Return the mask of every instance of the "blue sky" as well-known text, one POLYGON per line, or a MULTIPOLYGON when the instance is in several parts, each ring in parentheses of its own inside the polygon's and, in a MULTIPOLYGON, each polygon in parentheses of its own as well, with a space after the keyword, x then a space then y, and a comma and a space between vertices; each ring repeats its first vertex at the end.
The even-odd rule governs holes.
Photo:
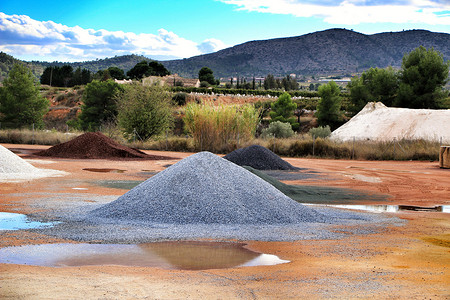
POLYGON ((21 59, 27 60, 62 61, 82 61, 134 53, 161 60, 189 57, 215 51, 248 41, 300 35, 331 28, 345 28, 368 34, 390 31, 398 31, 410 29, 425 29, 438 32, 450 33, 450 0, 316 0, 153 0, 119 1, 113 0, 43 1, 2 0, 0 4, 0 50, 21 59))

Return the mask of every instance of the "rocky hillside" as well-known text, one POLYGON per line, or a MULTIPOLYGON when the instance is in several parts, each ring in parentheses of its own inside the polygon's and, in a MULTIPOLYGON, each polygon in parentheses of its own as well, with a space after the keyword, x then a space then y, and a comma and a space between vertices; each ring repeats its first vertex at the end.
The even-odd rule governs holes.
MULTIPOLYGON (((301 75, 344 75, 362 71, 371 67, 401 66, 401 61, 404 54, 422 45, 440 51, 446 60, 450 60, 450 34, 432 32, 424 30, 413 30, 398 32, 391 32, 367 35, 344 29, 331 29, 300 36, 248 42, 213 53, 185 59, 162 62, 170 71, 184 77, 197 77, 200 69, 205 66, 213 69, 215 77, 246 76, 264 76, 271 74, 282 76, 293 73, 301 75)), ((43 70, 46 66, 70 64, 74 69, 78 67, 86 68, 93 72, 115 66, 127 71, 140 61, 150 59, 143 56, 135 55, 125 55, 91 61, 71 63, 53 62, 34 62, 28 63, 36 71, 43 70)), ((0 77, 4 77, 15 59, 5 53, 0 53, 0 77)))
POLYGON ((245 76, 263 76, 270 73, 277 75, 283 75, 291 73, 309 75, 320 75, 343 74, 359 72, 371 67, 386 67, 390 65, 397 67, 401 66, 401 61, 404 54, 422 45, 428 48, 433 47, 444 55, 444 59, 450 59, 450 34, 429 32, 424 30, 415 30, 367 35, 344 29, 332 29, 294 37, 249 42, 210 54, 193 57, 188 59, 167 61, 163 63, 168 69, 183 76, 195 76, 199 69, 204 66, 210 67, 214 72, 216 76, 227 77, 234 75, 245 76))

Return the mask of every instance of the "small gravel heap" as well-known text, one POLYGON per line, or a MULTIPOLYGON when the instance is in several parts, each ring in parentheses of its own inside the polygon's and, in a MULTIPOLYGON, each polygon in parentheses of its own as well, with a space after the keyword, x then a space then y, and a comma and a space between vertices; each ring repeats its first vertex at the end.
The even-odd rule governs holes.
POLYGON ((111 221, 149 222, 154 223, 179 224, 283 224, 309 222, 325 222, 324 216, 312 209, 296 202, 285 195, 268 183, 244 169, 209 152, 201 152, 184 159, 147 180, 114 201, 92 211, 88 215, 88 221, 97 222, 105 218, 111 221))
POLYGON ((174 159, 170 157, 148 155, 141 151, 121 145, 112 139, 107 137, 99 132, 89 132, 79 136, 74 139, 67 142, 56 145, 46 150, 35 153, 37 155, 63 158, 86 159, 146 159, 153 160, 174 159))
POLYGON ((282 159, 277 155, 268 149, 264 147, 257 145, 253 145, 248 147, 238 149, 226 155, 224 158, 238 165, 243 166, 249 166, 256 169, 261 170, 296 170, 298 169, 282 159))
POLYGON ((28 180, 40 178, 44 177, 59 176, 67 174, 61 171, 44 169, 40 169, 35 167, 29 163, 6 148, 0 145, 0 180, 4 181, 17 180, 28 180))

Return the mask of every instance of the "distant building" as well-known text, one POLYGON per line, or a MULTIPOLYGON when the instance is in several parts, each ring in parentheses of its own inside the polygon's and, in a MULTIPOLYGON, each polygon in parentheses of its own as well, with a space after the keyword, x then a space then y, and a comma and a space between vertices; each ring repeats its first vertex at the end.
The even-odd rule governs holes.
POLYGON ((162 77, 155 76, 151 76, 147 77, 142 80, 143 85, 150 85, 154 84, 158 82, 162 85, 171 86, 171 87, 175 86, 192 87, 200 87, 200 83, 199 79, 186 78, 178 76, 179 75, 175 74, 173 75, 169 75, 162 77))
POLYGON ((119 84, 131 84, 133 81, 131 79, 127 80, 128 79, 120 80, 114 79, 115 82, 119 84))

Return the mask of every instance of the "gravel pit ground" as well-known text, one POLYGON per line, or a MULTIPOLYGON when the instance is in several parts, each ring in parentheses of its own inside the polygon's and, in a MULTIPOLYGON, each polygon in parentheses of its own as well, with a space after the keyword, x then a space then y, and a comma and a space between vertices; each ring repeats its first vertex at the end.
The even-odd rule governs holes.
MULTIPOLYGON (((183 299, 188 298, 221 299, 284 299, 315 298, 320 299, 389 298, 412 299, 449 299, 448 284, 450 265, 448 253, 450 222, 448 214, 432 212, 399 212, 382 214, 402 220, 402 226, 375 226, 369 234, 352 234, 353 226, 327 224, 319 224, 342 238, 334 239, 316 239, 274 242, 252 240, 244 241, 248 248, 263 253, 273 254, 291 263, 278 265, 201 271, 166 270, 157 268, 124 267, 116 266, 92 266, 55 268, 8 264, 0 264, 0 298, 13 299, 183 299)), ((143 179, 141 170, 162 171, 167 162, 161 161, 131 161, 52 159, 53 163, 47 167, 71 173, 71 176, 38 179, 21 183, 4 183, 0 185, 0 211, 24 213, 39 220, 65 218, 67 214, 74 218, 77 211, 87 211, 113 200, 124 194, 126 190, 96 185, 92 183, 103 180, 118 181, 138 181, 143 179), (124 169, 125 173, 99 173, 82 171, 83 168, 107 168, 124 169), (72 188, 86 188, 86 190, 76 190, 72 188)), ((358 191, 386 194, 392 196, 382 203, 364 201, 354 204, 377 204, 431 206, 450 204, 450 177, 433 162, 380 162, 310 159, 288 159, 294 166, 306 168, 327 176, 329 180, 296 180, 288 183, 295 185, 303 184, 329 187, 346 188, 358 191), (382 183, 362 181, 348 174, 358 174, 381 179, 382 183)), ((0 247, 39 244, 77 242, 26 230, 0 232, 0 247)), ((150 154, 178 157, 185 157, 190 154, 146 151, 150 154)), ((49 148, 44 146, 8 145, 8 149, 18 147, 29 150, 49 148)))

